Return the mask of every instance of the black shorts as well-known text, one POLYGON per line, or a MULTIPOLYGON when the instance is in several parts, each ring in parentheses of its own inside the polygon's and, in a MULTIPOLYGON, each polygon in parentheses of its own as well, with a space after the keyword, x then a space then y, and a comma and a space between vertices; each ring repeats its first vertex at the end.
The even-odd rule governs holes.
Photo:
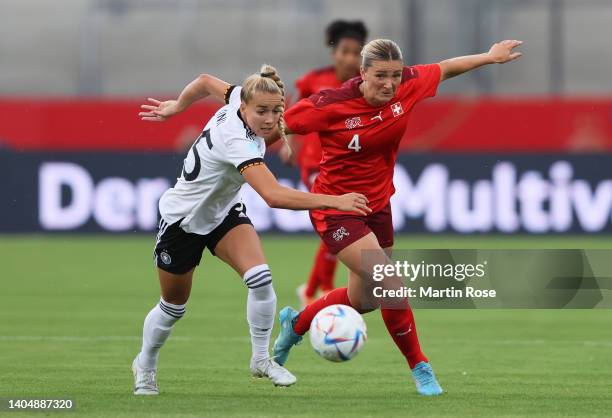
POLYGON ((162 219, 160 222, 156 245, 154 251, 155 263, 158 268, 173 274, 183 274, 191 270, 200 263, 204 249, 208 248, 211 253, 215 255, 214 249, 222 238, 233 228, 242 224, 253 225, 246 213, 246 207, 242 202, 233 206, 229 211, 222 223, 209 233, 205 235, 185 232, 180 226, 181 220, 169 225, 162 219))

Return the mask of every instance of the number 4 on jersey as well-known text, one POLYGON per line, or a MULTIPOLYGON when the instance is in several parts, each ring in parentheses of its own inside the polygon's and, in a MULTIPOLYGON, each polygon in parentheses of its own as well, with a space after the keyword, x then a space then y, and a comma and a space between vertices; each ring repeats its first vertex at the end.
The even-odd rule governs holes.
POLYGON ((348 145, 348 149, 355 150, 353 151, 358 152, 360 151, 362 147, 360 145, 359 140, 359 136, 360 135, 356 134, 352 137, 352 139, 348 145))

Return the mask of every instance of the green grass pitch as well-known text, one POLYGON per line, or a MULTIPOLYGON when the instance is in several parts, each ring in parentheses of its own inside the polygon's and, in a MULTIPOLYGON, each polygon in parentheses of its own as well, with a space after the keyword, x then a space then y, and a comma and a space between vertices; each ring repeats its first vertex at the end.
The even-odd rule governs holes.
MULTIPOLYGON (((363 352, 351 362, 333 365, 317 357, 306 342, 294 350, 287 366, 300 379, 293 388, 274 388, 267 380, 252 381, 248 371, 250 348, 245 313, 245 287, 230 269, 207 253, 197 273, 186 314, 161 352, 159 373, 160 397, 133 397, 130 364, 139 348, 143 318, 160 296, 151 256, 154 236, 79 237, 71 236, 39 237, 0 237, 2 264, 0 286, 0 398, 73 398, 77 408, 69 416, 141 417, 240 416, 277 417, 352 416, 602 416, 612 414, 612 312, 608 310, 421 310, 415 312, 422 345, 447 393, 434 399, 418 397, 405 362, 387 334, 378 312, 367 314, 369 339, 363 352)), ((273 272, 279 307, 296 303, 295 287, 306 278, 316 243, 315 237, 263 236, 265 251, 273 272)), ((488 238, 400 237, 395 248, 612 248, 611 238, 488 238)), ((3 412, 8 416, 33 416, 33 412, 3 412)), ((339 270, 337 283, 345 283, 345 270, 339 270)), ((48 416, 64 415, 53 411, 48 416)))

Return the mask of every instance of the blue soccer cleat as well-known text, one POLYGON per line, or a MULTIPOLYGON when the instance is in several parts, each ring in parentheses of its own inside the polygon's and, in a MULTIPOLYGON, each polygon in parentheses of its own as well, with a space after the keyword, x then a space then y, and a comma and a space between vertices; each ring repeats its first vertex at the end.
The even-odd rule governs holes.
POLYGON ((416 384, 417 392, 422 395, 429 396, 434 396, 442 394, 443 390, 439 384, 431 366, 428 362, 421 361, 412 370, 412 374, 416 384))
POLYGON ((285 307, 280 311, 279 316, 280 326, 281 326, 279 335, 275 341, 273 349, 274 355, 274 359, 279 365, 283 366, 286 362, 291 348, 301 342, 303 336, 297 335, 293 329, 293 325, 299 314, 296 310, 290 307, 285 307))

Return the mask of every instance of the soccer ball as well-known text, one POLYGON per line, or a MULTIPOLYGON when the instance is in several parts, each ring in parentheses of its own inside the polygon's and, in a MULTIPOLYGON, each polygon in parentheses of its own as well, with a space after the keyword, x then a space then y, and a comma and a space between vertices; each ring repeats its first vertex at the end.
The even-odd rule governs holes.
POLYGON ((345 305, 338 304, 327 307, 317 313, 312 322, 310 328, 310 341, 313 348, 320 356, 330 361, 337 362, 342 362, 350 360, 354 357, 363 349, 367 336, 366 325, 361 315, 351 307, 345 305))

